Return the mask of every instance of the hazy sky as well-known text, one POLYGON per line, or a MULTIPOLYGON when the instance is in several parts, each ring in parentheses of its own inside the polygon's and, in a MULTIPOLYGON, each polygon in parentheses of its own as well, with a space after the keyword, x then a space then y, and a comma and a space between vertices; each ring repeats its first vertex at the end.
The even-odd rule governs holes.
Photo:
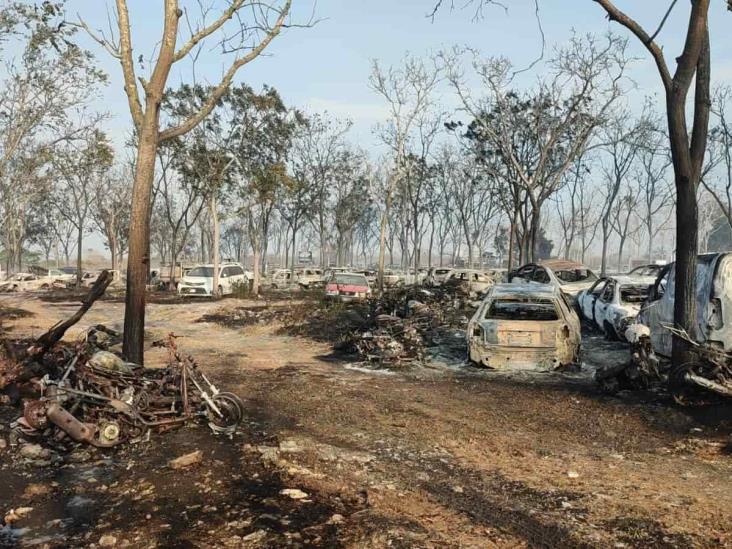
MULTIPOLYGON (((435 0, 318 0, 294 0, 293 23, 307 22, 313 9, 320 20, 314 28, 287 30, 273 42, 266 57, 262 57, 242 69, 236 78, 258 89, 265 83, 278 88, 289 105, 351 118, 355 123, 352 139, 370 150, 375 142, 371 127, 385 114, 384 103, 367 87, 371 59, 378 59, 386 65, 398 63, 407 50, 417 56, 459 44, 479 49, 486 55, 507 56, 518 66, 527 64, 539 54, 541 42, 535 18, 532 0, 503 0, 509 7, 508 13, 498 7, 485 7, 483 20, 473 20, 474 8, 441 11, 433 21, 426 17, 435 0)), ((548 48, 567 40, 573 31, 603 33, 609 29, 628 37, 627 31, 605 19, 603 10, 592 0, 540 0, 540 14, 548 48)), ((732 34, 724 30, 732 28, 732 14, 726 11, 726 0, 712 0, 711 29, 714 81, 732 81, 732 34)), ((121 84, 120 70, 115 61, 93 43, 88 42, 111 77, 111 86, 104 90, 100 108, 108 110, 114 117, 108 126, 116 141, 129 129, 129 115, 121 84)), ((136 57, 141 54, 148 58, 160 34, 161 1, 129 0, 136 57)), ((675 56, 680 52, 688 15, 688 2, 679 2, 660 36, 673 69, 675 56)), ((656 29, 670 0, 619 0, 617 4, 649 29, 656 29)), ((631 53, 641 59, 633 65, 632 76, 644 94, 660 92, 659 80, 649 56, 635 39, 631 38, 631 53)), ((80 14, 95 28, 107 28, 107 4, 100 0, 77 0, 69 3, 69 7, 80 14)), ((214 49, 204 51, 196 67, 197 79, 215 81, 225 66, 225 59, 214 49)), ((191 65, 182 61, 172 72, 170 84, 191 80, 191 65)), ((455 0, 456 5, 463 5, 465 0, 455 0)), ((181 5, 195 4, 184 0, 181 5)))
MULTIPOLYGON (((385 105, 368 86, 371 60, 377 59, 385 66, 399 63, 406 52, 421 56, 457 45, 479 49, 485 56, 507 56, 518 66, 526 66, 540 54, 541 42, 532 0, 502 0, 509 8, 507 13, 499 7, 486 7, 482 19, 474 20, 474 8, 442 10, 433 21, 427 17, 435 0, 318 0, 293 0, 293 23, 305 23, 314 12, 319 21, 314 28, 286 30, 272 43, 265 56, 246 66, 237 75, 236 82, 245 82, 257 90, 266 83, 278 89, 288 105, 311 111, 325 111, 354 121, 351 140, 368 150, 376 150, 378 141, 373 132, 374 125, 385 117, 385 105)), ((630 73, 638 88, 630 100, 639 106, 643 96, 661 93, 660 81, 653 63, 643 47, 624 29, 607 21, 601 8, 593 0, 540 0, 540 15, 548 49, 567 41, 572 33, 603 33, 611 30, 629 38, 631 56, 638 58, 630 73)), ((107 127, 115 142, 121 144, 129 132, 130 118, 118 63, 91 40, 80 38, 83 44, 93 51, 110 77, 110 86, 103 91, 97 107, 111 114, 107 127)), ((711 14, 712 74, 714 83, 732 83, 732 15, 726 9, 726 0, 712 0, 711 14)), ((128 0, 133 30, 134 56, 149 59, 160 36, 161 28, 162 2, 155 0, 128 0)), ((674 58, 680 53, 688 19, 688 1, 678 3, 658 39, 665 49, 671 70, 675 67, 674 58)), ((661 20, 671 0, 618 0, 616 4, 653 32, 661 20)), ((111 10, 112 2, 100 0, 73 0, 68 3, 71 13, 78 12, 93 28, 108 29, 107 10, 111 10)), ((228 61, 212 46, 203 52, 196 66, 196 76, 199 82, 217 82, 228 61)), ((181 81, 192 82, 191 63, 182 62, 174 66, 169 83, 173 88, 181 81)), ((102 250, 101 238, 95 235, 87 239, 85 246, 102 250)), ((147 76, 151 67, 147 61, 140 75, 147 76)), ((195 8, 195 1, 182 0, 181 5, 195 8)), ((444 101, 455 106, 455 99, 445 94, 444 101)), ((466 0, 455 0, 456 5, 463 6, 466 0)))

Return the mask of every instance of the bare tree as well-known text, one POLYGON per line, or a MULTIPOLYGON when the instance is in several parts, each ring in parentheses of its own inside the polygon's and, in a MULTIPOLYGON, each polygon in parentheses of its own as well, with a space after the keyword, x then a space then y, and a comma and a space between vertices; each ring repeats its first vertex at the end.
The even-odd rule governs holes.
POLYGON ((724 216, 732 228, 732 125, 729 120, 727 110, 732 102, 732 86, 723 86, 715 90, 712 102, 712 112, 714 119, 714 125, 711 129, 709 143, 709 156, 701 182, 711 197, 715 200, 724 216))
POLYGON ((117 278, 122 258, 127 246, 127 237, 129 229, 131 189, 131 166, 123 165, 112 169, 97 180, 93 190, 93 202, 91 210, 91 216, 98 229, 104 237, 111 256, 111 268, 117 278))
POLYGON ((83 235, 89 230, 90 214, 95 196, 94 191, 100 180, 106 177, 113 160, 113 151, 104 134, 96 130, 87 133, 83 142, 68 143, 63 150, 57 149, 57 153, 53 160, 53 165, 61 176, 57 183, 54 193, 60 214, 76 228, 77 238, 76 285, 81 288, 82 273, 83 235))
POLYGON ((443 54, 448 68, 448 78, 461 103, 461 110, 472 118, 466 135, 475 141, 476 150, 489 165, 503 167, 493 172, 504 180, 510 193, 510 204, 514 210, 507 212, 514 226, 517 219, 524 224, 522 255, 534 260, 543 204, 556 193, 566 180, 564 176, 577 157, 581 156, 598 127, 603 124, 611 107, 622 94, 627 62, 626 41, 609 33, 603 38, 574 36, 568 45, 558 50, 548 62, 549 74, 540 80, 536 90, 520 93, 511 88, 516 71, 507 59, 483 59, 476 53, 472 52, 472 68, 488 95, 475 98, 462 68, 460 50, 443 54), (520 208, 528 210, 525 220, 520 208))
POLYGON ((607 272, 608 243, 613 229, 614 216, 617 212, 617 203, 623 184, 633 169, 637 154, 647 132, 647 123, 645 116, 639 120, 634 120, 627 110, 619 110, 609 119, 602 133, 603 148, 604 152, 602 166, 603 179, 605 192, 601 220, 602 248, 601 275, 605 276, 607 272))
POLYGON ((410 150, 410 144, 420 120, 425 118, 433 107, 435 91, 442 78, 442 71, 436 59, 426 63, 408 55, 404 59, 401 67, 385 69, 375 60, 372 64, 372 69, 369 83, 373 90, 386 101, 389 111, 388 121, 379 128, 381 139, 390 148, 393 159, 393 168, 384 196, 384 205, 380 225, 379 254, 378 268, 379 274, 379 287, 383 292, 383 286, 387 228, 394 192, 405 176, 406 161, 410 150))
POLYGON ((307 199, 310 205, 306 212, 308 220, 318 234, 320 263, 322 267, 326 267, 329 234, 328 215, 332 191, 333 181, 336 176, 335 167, 337 158, 345 147, 344 137, 351 127, 351 122, 336 119, 324 114, 307 115, 307 122, 294 141, 292 155, 296 176, 308 182, 309 195, 307 199))
POLYGON ((656 229, 664 225, 673 213, 674 193, 670 180, 667 180, 667 173, 671 163, 671 158, 666 144, 668 139, 665 133, 661 131, 660 122, 653 114, 649 119, 651 123, 650 131, 647 135, 644 143, 639 144, 638 161, 639 166, 636 170, 635 178, 639 183, 640 190, 641 214, 644 223, 647 240, 647 261, 651 262, 653 258, 653 243, 656 229), (664 216, 662 220, 658 221, 658 215, 664 216))
POLYGON ((212 19, 207 18, 210 10, 202 5, 202 14, 197 20, 193 20, 188 11, 181 9, 179 0, 165 0, 160 40, 151 64, 153 68, 149 78, 138 77, 133 55, 131 20, 127 0, 115 0, 116 37, 92 30, 84 20, 79 20, 78 25, 87 31, 94 40, 119 62, 124 79, 124 85, 134 126, 138 137, 131 213, 123 351, 126 357, 133 362, 142 363, 145 316, 145 288, 147 280, 149 257, 151 198, 158 147, 163 142, 181 136, 193 129, 212 112, 231 84, 237 71, 261 55, 283 28, 290 10, 292 0, 283 0, 276 4, 259 4, 253 8, 247 0, 233 0, 212 19), (231 53, 232 59, 219 83, 215 85, 201 108, 179 124, 160 130, 160 110, 169 75, 173 65, 186 59, 197 58, 207 42, 209 50, 217 34, 224 53, 231 53), (180 45, 179 38, 182 33, 181 22, 188 27, 190 37, 180 45))

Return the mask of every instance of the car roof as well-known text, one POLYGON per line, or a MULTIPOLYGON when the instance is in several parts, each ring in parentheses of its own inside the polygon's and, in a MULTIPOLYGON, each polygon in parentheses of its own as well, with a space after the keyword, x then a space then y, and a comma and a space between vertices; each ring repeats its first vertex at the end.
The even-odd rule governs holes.
POLYGON ((521 295, 529 295, 545 297, 554 297, 559 294, 559 290, 553 284, 525 283, 501 283, 493 286, 489 294, 490 296, 495 297, 521 295))
POLYGON ((548 259, 544 260, 540 260, 537 264, 542 266, 547 267, 553 270, 561 270, 584 269, 590 269, 585 265, 575 261, 563 259, 548 259))
POLYGON ((648 285, 650 281, 655 281, 655 277, 642 276, 634 275, 612 275, 605 278, 613 280, 623 285, 648 285))

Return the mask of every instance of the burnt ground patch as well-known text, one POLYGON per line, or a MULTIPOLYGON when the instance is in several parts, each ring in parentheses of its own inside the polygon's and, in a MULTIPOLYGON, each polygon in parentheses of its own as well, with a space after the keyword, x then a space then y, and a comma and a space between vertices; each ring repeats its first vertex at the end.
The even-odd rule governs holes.
POLYGON ((287 472, 263 462, 254 448, 257 443, 268 442, 254 432, 235 436, 233 440, 212 436, 207 429, 194 427, 154 436, 151 441, 113 451, 99 451, 83 447, 69 455, 60 454, 59 463, 37 468, 4 454, 1 464, 5 488, 0 495, 0 508, 7 510, 29 504, 34 509, 27 518, 1 531, 0 546, 9 547, 43 539, 53 547, 82 546, 97 543, 104 534, 129 543, 133 546, 194 547, 204 540, 212 546, 241 543, 242 539, 256 541, 257 547, 282 547, 295 542, 315 547, 341 547, 349 516, 363 507, 351 498, 337 493, 318 493, 305 487, 305 499, 293 499, 282 490, 302 488, 287 472), (204 451, 203 463, 182 471, 171 470, 167 464, 169 459, 196 450, 204 451), (31 483, 48 487, 48 493, 31 501, 22 495, 31 483), (88 457, 79 462, 80 454, 88 457), (340 520, 331 520, 335 514, 340 520))

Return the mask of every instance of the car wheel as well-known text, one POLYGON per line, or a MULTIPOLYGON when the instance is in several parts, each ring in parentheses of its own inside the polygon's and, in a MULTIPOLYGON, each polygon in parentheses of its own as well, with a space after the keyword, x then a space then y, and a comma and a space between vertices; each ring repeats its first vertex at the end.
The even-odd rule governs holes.
POLYGON ((17 285, 15 285, 10 288, 11 293, 12 292, 18 292, 19 288, 17 285))
POLYGON ((42 286, 41 284, 41 289, 44 290, 48 290, 50 289, 50 285, 48 284, 43 284, 42 286))
POLYGON ((604 328, 605 336, 608 341, 618 341, 619 339, 614 327, 606 320, 604 323, 604 328))
POLYGON ((218 288, 216 297, 219 298, 223 297, 224 293, 223 294, 223 289, 222 285, 219 285, 218 288))

